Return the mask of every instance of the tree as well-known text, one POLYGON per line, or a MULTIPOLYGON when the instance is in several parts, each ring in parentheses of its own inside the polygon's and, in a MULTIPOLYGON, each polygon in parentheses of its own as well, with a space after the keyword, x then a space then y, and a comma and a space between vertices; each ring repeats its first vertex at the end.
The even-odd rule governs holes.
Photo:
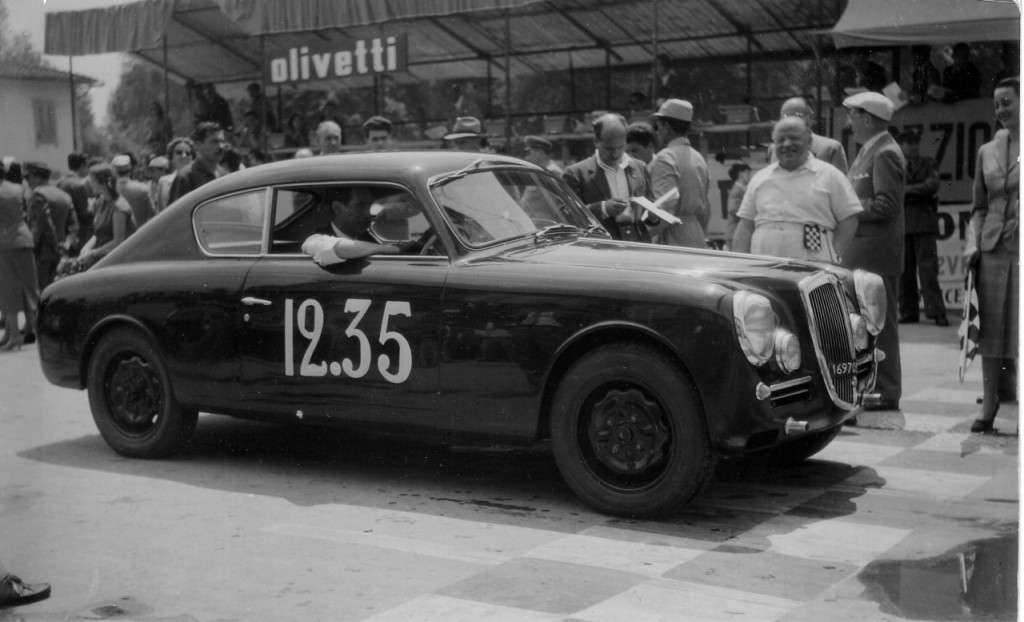
MULTIPOLYGON (((166 144, 162 138, 157 138, 161 133, 155 113, 156 105, 162 112, 164 80, 162 70, 131 57, 126 57, 118 84, 108 104, 108 128, 111 138, 111 147, 116 150, 148 155, 156 153, 163 154, 166 144)), ((186 135, 191 131, 192 124, 187 88, 173 80, 169 84, 168 93, 170 108, 169 118, 175 135, 186 135)))

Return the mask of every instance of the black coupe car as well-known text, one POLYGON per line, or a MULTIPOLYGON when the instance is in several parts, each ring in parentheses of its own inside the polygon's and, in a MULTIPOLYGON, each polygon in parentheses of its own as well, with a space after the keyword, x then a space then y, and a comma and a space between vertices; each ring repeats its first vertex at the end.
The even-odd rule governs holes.
POLYGON ((40 310, 39 349, 44 374, 55 385, 86 389, 95 421, 105 441, 119 454, 144 458, 168 456, 185 447, 201 412, 315 424, 341 424, 442 439, 454 443, 549 443, 562 476, 583 502, 612 515, 654 517, 670 514, 689 502, 712 477, 718 459, 757 451, 799 461, 821 450, 872 395, 877 363, 883 355, 874 346, 886 312, 881 280, 874 274, 800 262, 612 240, 559 178, 520 160, 495 155, 429 151, 347 154, 268 164, 221 178, 194 191, 154 218, 91 270, 60 280, 45 290, 40 310), (373 235, 381 241, 422 241, 415 254, 381 254, 322 267, 300 250, 306 237, 331 226, 331 196, 354 186, 373 192, 373 235))

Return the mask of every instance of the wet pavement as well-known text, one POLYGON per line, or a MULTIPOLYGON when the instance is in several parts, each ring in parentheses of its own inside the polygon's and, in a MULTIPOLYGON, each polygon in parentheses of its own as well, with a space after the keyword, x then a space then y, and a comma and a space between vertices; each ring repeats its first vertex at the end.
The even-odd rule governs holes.
POLYGON ((1005 405, 997 421, 1000 435, 970 435, 981 371, 973 367, 964 386, 956 382, 955 331, 922 326, 905 329, 903 411, 865 414, 813 460, 797 468, 742 461, 724 463, 704 495, 677 517, 662 521, 617 520, 588 511, 565 488, 549 455, 541 450, 442 448, 327 431, 202 416, 190 451, 169 461, 128 460, 110 452, 95 430, 84 393, 52 388, 41 378, 34 348, 0 358, 0 418, 5 425, 0 444, 0 559, 23 578, 53 584, 51 599, 19 609, 0 611, 0 622, 115 620, 150 622, 206 622, 263 620, 620 622, 626 620, 781 622, 1016 619, 1019 516, 1017 405, 1005 405))

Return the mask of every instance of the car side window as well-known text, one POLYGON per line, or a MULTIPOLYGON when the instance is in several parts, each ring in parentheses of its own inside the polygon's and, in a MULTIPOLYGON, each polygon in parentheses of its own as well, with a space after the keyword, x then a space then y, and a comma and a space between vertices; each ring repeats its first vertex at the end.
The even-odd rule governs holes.
POLYGON ((343 204, 363 192, 359 201, 370 201, 369 229, 357 235, 372 237, 376 242, 396 244, 414 254, 417 245, 404 243, 418 241, 429 229, 429 223, 415 197, 407 191, 393 186, 359 184, 321 185, 305 187, 276 188, 274 192, 274 212, 270 248, 271 254, 302 254, 302 243, 314 233, 332 234, 332 205, 339 202, 343 204))
POLYGON ((212 255, 257 255, 261 252, 264 219, 266 211, 266 191, 262 189, 214 199, 200 206, 192 216, 198 242, 205 251, 212 255))

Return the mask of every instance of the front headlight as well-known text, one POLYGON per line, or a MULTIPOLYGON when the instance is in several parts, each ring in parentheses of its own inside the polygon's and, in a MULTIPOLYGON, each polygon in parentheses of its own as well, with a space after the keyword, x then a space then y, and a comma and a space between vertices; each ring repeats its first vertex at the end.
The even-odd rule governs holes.
POLYGON ((879 275, 858 268, 854 273, 854 284, 860 312, 866 323, 867 330, 873 335, 878 335, 884 326, 887 307, 884 282, 879 275))
POLYGON ((743 351, 748 361, 755 365, 760 366, 766 363, 771 357, 775 342, 775 331, 777 324, 777 318, 767 298, 758 294, 746 291, 739 291, 734 297, 734 324, 737 337, 743 351))
POLYGON ((776 332, 774 345, 776 363, 783 373, 789 374, 797 370, 801 364, 801 351, 798 338, 792 333, 784 329, 780 329, 776 332))
POLYGON ((860 314, 854 313, 850 313, 850 319, 856 350, 862 351, 868 348, 868 331, 866 323, 864 319, 860 314))

